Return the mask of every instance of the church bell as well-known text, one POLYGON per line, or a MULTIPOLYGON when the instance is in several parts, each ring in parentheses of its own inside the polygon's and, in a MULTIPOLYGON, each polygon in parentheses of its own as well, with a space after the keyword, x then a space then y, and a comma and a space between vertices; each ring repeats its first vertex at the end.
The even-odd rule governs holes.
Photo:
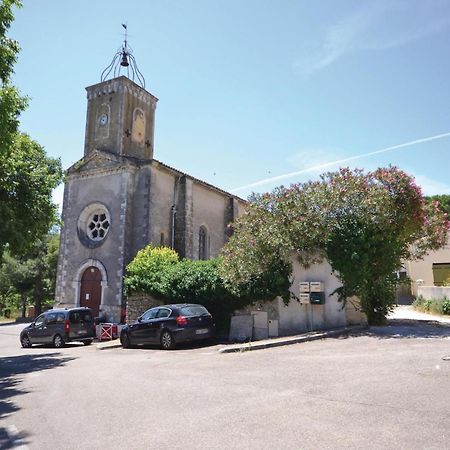
POLYGON ((120 65, 124 67, 128 67, 129 65, 129 63, 127 57, 127 53, 123 52, 122 55, 122 59, 120 65))

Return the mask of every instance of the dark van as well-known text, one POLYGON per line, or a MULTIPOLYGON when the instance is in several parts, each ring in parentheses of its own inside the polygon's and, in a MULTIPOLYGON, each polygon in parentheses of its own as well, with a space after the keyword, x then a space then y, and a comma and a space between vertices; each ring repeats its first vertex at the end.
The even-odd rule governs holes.
POLYGON ((84 345, 90 345, 93 341, 95 334, 94 323, 91 308, 79 307, 81 308, 59 309, 52 309, 45 312, 39 316, 28 326, 23 329, 20 335, 20 340, 22 347, 26 348, 30 347, 34 344, 52 344, 57 348, 63 347, 67 342, 76 341, 83 342, 84 345))

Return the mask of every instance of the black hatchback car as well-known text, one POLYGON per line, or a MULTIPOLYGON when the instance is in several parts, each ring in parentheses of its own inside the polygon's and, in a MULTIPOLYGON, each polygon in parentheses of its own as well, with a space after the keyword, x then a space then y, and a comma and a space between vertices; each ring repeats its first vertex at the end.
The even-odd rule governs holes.
POLYGON ((34 344, 52 344, 57 348, 63 347, 67 342, 76 341, 81 341, 85 345, 90 345, 93 341, 95 334, 92 312, 90 308, 80 307, 79 308, 61 309, 51 309, 38 316, 33 322, 22 330, 20 334, 20 341, 23 348, 31 347, 34 344))
POLYGON ((133 345, 146 344, 159 344, 162 349, 173 349, 177 343, 210 339, 214 334, 214 324, 212 316, 204 306, 196 304, 174 304, 170 305, 164 305, 152 308, 143 313, 135 323, 123 327, 120 336, 121 344, 125 349, 133 345))

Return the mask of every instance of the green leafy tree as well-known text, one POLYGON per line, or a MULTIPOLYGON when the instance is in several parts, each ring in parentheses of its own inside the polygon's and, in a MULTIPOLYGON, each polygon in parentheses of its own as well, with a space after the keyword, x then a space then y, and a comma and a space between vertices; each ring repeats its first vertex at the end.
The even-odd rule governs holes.
POLYGON ((14 18, 12 10, 13 6, 20 7, 21 3, 16 0, 3 0, 0 6, 0 218, 0 259, 6 247, 16 254, 26 251, 35 240, 45 235, 56 218, 56 208, 52 201, 52 190, 62 181, 62 172, 60 160, 48 157, 40 145, 18 130, 20 113, 26 108, 27 101, 10 82, 19 49, 17 42, 7 37, 6 34, 14 18))
POLYGON ((18 118, 20 113, 26 108, 27 103, 27 99, 21 96, 16 88, 10 84, 10 80, 13 73, 13 67, 17 60, 17 56, 19 51, 19 46, 16 41, 5 36, 14 19, 13 10, 13 6, 21 7, 21 2, 16 0, 3 0, 0 5, 0 107, 0 148, 2 152, 10 148, 18 130, 19 122, 18 118))
POLYGON ((440 195, 437 195, 425 197, 425 202, 426 200, 427 204, 431 205, 437 202, 440 209, 449 215, 450 215, 450 195, 444 194, 440 195))
POLYGON ((272 193, 254 197, 252 205, 236 224, 234 234, 223 250, 224 261, 221 272, 227 286, 245 285, 272 267, 287 264, 295 254, 304 266, 327 259, 343 285, 337 291, 341 302, 354 295, 359 297, 370 324, 384 323, 386 315, 395 303, 395 281, 392 274, 401 267, 402 260, 420 257, 427 251, 440 248, 446 243, 449 224, 444 213, 436 203, 426 204, 420 190, 409 176, 395 167, 389 167, 366 173, 360 170, 341 169, 337 172, 324 174, 319 181, 294 185, 289 188, 279 187, 272 193))
POLYGON ((14 257, 7 251, 4 255, 3 261, 0 267, 0 295, 3 299, 3 309, 7 304, 22 309, 22 316, 25 316, 26 305, 33 304, 35 308, 35 314, 40 314, 44 305, 53 301, 55 289, 56 279, 57 264, 59 249, 59 235, 56 233, 50 233, 43 238, 36 240, 27 252, 19 257, 14 257))
POLYGON ((25 317, 26 311, 26 306, 31 303, 31 290, 33 286, 34 278, 32 274, 32 262, 27 260, 16 259, 7 252, 5 252, 1 268, 2 276, 2 280, 5 284, 2 286, 2 290, 8 289, 9 294, 16 294, 19 303, 15 305, 19 310, 20 307, 22 317, 25 317))
POLYGON ((5 260, 0 266, 0 316, 10 317, 12 312, 18 310, 20 306, 20 297, 16 290, 10 281, 10 277, 8 272, 6 269, 5 260))

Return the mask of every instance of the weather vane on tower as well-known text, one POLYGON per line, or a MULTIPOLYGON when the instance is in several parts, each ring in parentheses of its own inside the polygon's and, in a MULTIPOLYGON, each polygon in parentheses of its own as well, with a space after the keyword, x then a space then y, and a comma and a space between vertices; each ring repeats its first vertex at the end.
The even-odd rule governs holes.
POLYGON ((112 61, 101 74, 101 82, 105 81, 112 73, 113 78, 120 76, 121 68, 125 68, 127 77, 138 83, 141 87, 145 88, 145 80, 142 74, 139 70, 131 48, 128 45, 127 24, 121 24, 125 31, 123 44, 114 56, 112 61))

